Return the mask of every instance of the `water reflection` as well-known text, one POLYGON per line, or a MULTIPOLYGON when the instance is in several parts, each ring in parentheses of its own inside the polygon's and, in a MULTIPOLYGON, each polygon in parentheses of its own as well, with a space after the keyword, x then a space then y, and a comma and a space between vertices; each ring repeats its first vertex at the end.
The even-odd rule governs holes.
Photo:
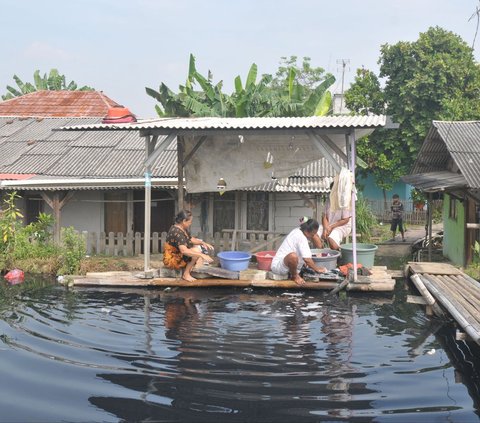
POLYGON ((367 410, 372 408, 370 401, 361 399, 362 395, 372 393, 361 380, 364 375, 350 363, 354 307, 347 303, 331 305, 324 302, 322 296, 313 302, 304 295, 252 295, 247 294, 206 296, 205 291, 193 291, 188 293, 160 294, 158 303, 149 295, 145 295, 145 304, 152 304, 151 309, 146 308, 146 344, 144 357, 117 357, 142 368, 142 375, 99 373, 101 378, 139 392, 138 398, 89 397, 90 402, 126 420, 146 420, 159 415, 168 420, 198 421, 209 416, 221 415, 225 418, 242 421, 255 417, 256 421, 291 421, 293 415, 298 422, 313 416, 352 417, 352 409, 367 410), (170 371, 163 365, 163 372, 157 372, 158 364, 168 357, 151 356, 153 350, 151 329, 155 326, 148 320, 152 313, 163 313, 165 337, 176 356, 170 356, 170 371))
POLYGON ((409 421, 444 419, 459 421, 474 417, 478 402, 478 371, 480 363, 462 349, 463 360, 451 354, 451 347, 441 339, 445 323, 427 319, 420 307, 402 302, 403 292, 396 292, 395 297, 352 295, 342 299, 326 297, 324 293, 280 292, 217 289, 165 291, 141 289, 65 289, 48 282, 35 281, 22 287, 0 286, 0 378, 2 421, 279 421, 409 421), (454 380, 461 373, 467 390, 454 380))

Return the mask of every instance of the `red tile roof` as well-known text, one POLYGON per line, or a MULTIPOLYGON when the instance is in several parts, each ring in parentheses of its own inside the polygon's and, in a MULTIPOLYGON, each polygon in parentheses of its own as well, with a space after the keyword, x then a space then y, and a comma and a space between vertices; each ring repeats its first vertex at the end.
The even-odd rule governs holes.
POLYGON ((95 91, 45 91, 38 91, 8 100, 0 103, 0 116, 43 117, 102 117, 106 116, 109 108, 119 105, 101 92, 95 91))

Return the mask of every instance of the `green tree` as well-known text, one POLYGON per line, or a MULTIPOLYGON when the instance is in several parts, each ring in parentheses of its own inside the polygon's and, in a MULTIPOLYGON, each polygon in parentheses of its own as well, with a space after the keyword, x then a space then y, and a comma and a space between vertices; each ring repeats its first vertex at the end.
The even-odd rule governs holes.
POLYGON ((401 125, 396 138, 403 143, 409 160, 418 151, 433 120, 452 119, 459 120, 476 119, 480 117, 480 105, 478 101, 480 94, 480 68, 474 59, 471 47, 457 35, 438 27, 433 27, 421 34, 416 42, 400 42, 394 45, 385 45, 381 47, 380 68, 380 77, 386 77, 384 93, 387 104, 387 112, 401 125))
POLYGON ((146 87, 147 94, 156 99, 161 105, 156 105, 156 110, 159 116, 219 116, 223 117, 272 116, 299 116, 322 115, 327 114, 331 108, 331 95, 328 89, 335 80, 333 75, 327 74, 323 75, 324 71, 320 68, 312 68, 304 64, 301 70, 294 66, 290 67, 287 72, 280 69, 275 78, 268 74, 262 75, 257 82, 258 69, 256 64, 252 64, 244 84, 240 76, 236 77, 234 81, 235 90, 230 96, 222 92, 223 82, 214 84, 211 72, 205 78, 196 69, 194 56, 190 55, 189 71, 185 85, 179 85, 179 92, 175 93, 162 82, 158 91, 151 88, 146 87))
POLYGON ((65 75, 60 75, 57 69, 51 69, 49 74, 40 75, 40 71, 36 70, 34 73, 34 80, 33 84, 29 82, 24 82, 16 75, 12 76, 17 85, 17 89, 7 84, 7 93, 1 96, 3 100, 7 100, 33 92, 43 90, 67 90, 72 91, 76 90, 83 91, 90 91, 95 89, 85 86, 79 88, 74 81, 67 83, 65 75))
POLYGON ((399 42, 393 45, 384 44, 381 48, 379 77, 385 78, 385 87, 381 89, 377 76, 370 71, 364 69, 357 71, 357 76, 351 87, 346 93, 346 106, 355 113, 363 114, 384 112, 400 125, 399 130, 378 131, 358 142, 358 154, 368 164, 380 187, 387 189, 404 174, 408 172, 433 120, 457 120, 478 119, 480 115, 480 69, 474 60, 472 49, 457 35, 435 26, 419 36, 419 40, 412 42, 399 42))

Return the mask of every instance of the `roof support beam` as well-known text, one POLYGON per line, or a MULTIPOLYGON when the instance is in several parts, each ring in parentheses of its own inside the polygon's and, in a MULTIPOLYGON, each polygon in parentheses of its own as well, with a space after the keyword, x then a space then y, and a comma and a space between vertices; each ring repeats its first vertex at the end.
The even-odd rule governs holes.
POLYGON ((341 167, 339 163, 335 159, 330 148, 323 143, 321 137, 316 133, 312 131, 307 132, 308 137, 312 140, 318 149, 328 161, 332 166, 336 172, 340 173, 341 167))
POLYGON ((202 136, 192 149, 189 154, 186 155, 183 160, 183 166, 185 167, 191 158, 199 148, 205 141, 207 138, 207 136, 202 136))
POLYGON ((158 135, 153 135, 152 141, 147 141, 147 146, 146 148, 148 156, 147 157, 144 164, 146 168, 150 168, 160 155, 175 138, 178 134, 176 132, 168 134, 166 138, 157 145, 155 145, 158 139, 158 135), (151 147, 153 142, 153 148, 151 147))

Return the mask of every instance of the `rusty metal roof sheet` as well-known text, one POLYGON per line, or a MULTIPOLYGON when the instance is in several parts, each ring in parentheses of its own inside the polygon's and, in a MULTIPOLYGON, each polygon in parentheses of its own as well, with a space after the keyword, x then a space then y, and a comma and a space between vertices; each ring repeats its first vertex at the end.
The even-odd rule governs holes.
POLYGON ((463 175, 469 188, 480 188, 480 121, 434 121, 418 154, 410 175, 424 174, 444 171, 449 170, 456 174, 456 168, 463 175), (449 165, 452 161, 455 166, 449 165))
POLYGON ((105 117, 110 107, 118 106, 120 105, 101 92, 97 91, 55 91, 43 90, 34 92, 2 102, 0 102, 0 116, 49 117, 63 117, 67 116, 72 117, 105 117))

